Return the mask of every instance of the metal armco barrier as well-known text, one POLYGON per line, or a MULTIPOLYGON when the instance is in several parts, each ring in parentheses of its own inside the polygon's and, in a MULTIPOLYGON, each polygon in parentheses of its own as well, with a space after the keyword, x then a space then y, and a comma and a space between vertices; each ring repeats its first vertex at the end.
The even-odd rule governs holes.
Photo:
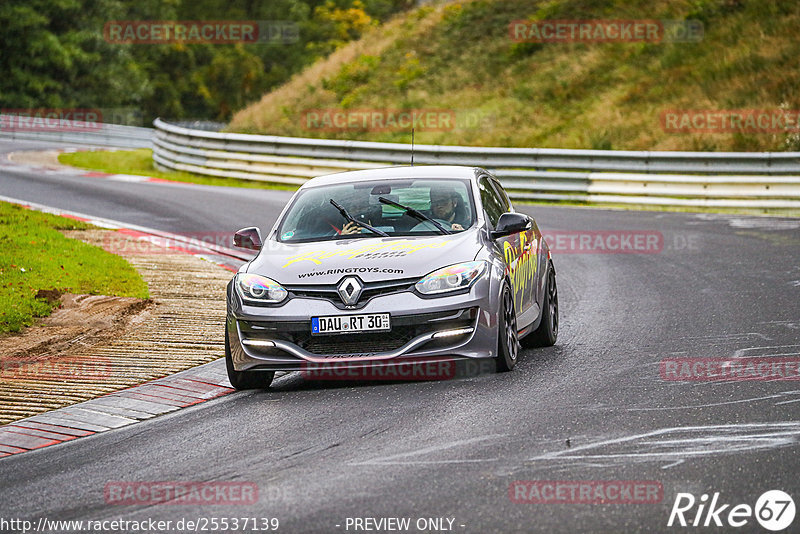
MULTIPOLYGON (((621 151, 415 145, 414 164, 448 164, 486 167, 497 175, 514 199, 698 207, 800 209, 800 152, 746 153, 621 151)), ((410 164, 412 147, 406 144, 332 140, 227 133, 185 128, 156 119, 155 129, 105 124, 100 128, 88 131, 11 131, 0 129, 0 139, 25 139, 128 148, 152 147, 155 164, 162 169, 181 170, 209 176, 247 179, 300 185, 311 177, 338 172, 410 164)))
POLYGON ((57 126, 52 128, 40 127, 4 127, 7 123, 15 124, 7 115, 0 115, 0 139, 41 141, 125 148, 151 148, 154 129, 148 128, 99 123, 95 126, 80 126, 72 128, 61 128, 57 126))
MULTIPOLYGON (((417 145, 414 150, 415 165, 440 164, 478 166, 493 170, 514 199, 564 200, 605 203, 686 206, 774 208, 800 209, 800 153, 636 152, 632 151, 502 148, 417 145)), ((295 184, 301 184, 311 177, 337 172, 410 164, 412 147, 404 144, 312 139, 212 132, 182 128, 157 119, 155 124, 154 161, 162 168, 187 171, 206 175, 295 184)))

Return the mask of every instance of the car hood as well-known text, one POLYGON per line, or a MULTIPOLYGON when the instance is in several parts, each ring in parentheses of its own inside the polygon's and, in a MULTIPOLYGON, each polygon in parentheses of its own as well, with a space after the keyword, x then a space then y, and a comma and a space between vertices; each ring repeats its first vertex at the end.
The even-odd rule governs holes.
POLYGON ((285 285, 301 284, 306 285, 335 284, 348 274, 356 275, 365 282, 403 279, 421 277, 436 269, 456 263, 473 260, 481 247, 478 230, 474 229, 456 234, 419 237, 366 238, 298 244, 288 244, 270 240, 258 256, 247 266, 247 272, 263 275, 285 285))

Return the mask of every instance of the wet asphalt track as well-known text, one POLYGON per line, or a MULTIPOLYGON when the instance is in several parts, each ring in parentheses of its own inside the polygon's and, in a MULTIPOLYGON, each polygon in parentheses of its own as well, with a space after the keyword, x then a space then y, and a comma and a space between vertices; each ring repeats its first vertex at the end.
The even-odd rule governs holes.
MULTIPOLYGON (((765 490, 784 489, 800 504, 800 381, 679 382, 662 380, 658 362, 673 357, 790 356, 800 354, 800 220, 713 215, 613 211, 520 205, 518 210, 534 215, 543 230, 650 230, 663 234, 663 250, 656 254, 556 254, 562 324, 557 346, 524 351, 515 372, 501 375, 487 374, 455 381, 374 384, 306 382, 295 373, 282 377, 267 391, 238 393, 125 428, 0 460, 0 518, 171 520, 218 517, 277 517, 281 532, 346 532, 347 517, 409 517, 413 533, 417 518, 454 518, 454 532, 668 532, 667 521, 677 492, 720 494, 720 503, 753 505, 765 490), (103 488, 108 481, 251 481, 259 484, 259 502, 249 506, 111 506, 104 503, 103 488), (662 483, 664 496, 660 504, 516 504, 509 499, 509 485, 516 480, 648 480, 662 483)), ((253 224, 268 228, 290 194, 284 192, 124 182, 10 171, 0 166, 0 195, 175 232, 230 231, 253 224)), ((42 144, 0 142, 0 152, 42 144)), ((751 517, 745 527, 724 531, 765 532, 751 517)), ((689 527, 691 531, 718 532, 724 529, 689 527)))

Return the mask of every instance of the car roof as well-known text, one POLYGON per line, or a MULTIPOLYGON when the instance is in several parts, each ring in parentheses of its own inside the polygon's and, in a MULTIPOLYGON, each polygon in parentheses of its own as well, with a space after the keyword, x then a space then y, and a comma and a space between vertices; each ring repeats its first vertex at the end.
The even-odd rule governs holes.
POLYGON ((368 181, 402 179, 467 179, 474 180, 481 173, 486 173, 486 171, 477 167, 432 165, 426 166, 402 166, 343 172, 312 178, 301 187, 304 189, 327 185, 357 182, 368 181))

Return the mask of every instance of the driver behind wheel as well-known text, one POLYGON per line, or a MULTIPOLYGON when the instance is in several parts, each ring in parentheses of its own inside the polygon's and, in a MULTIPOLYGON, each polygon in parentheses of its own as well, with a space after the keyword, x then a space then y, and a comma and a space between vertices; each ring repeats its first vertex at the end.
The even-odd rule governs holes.
MULTIPOLYGON (((343 199, 342 203, 357 222, 373 225, 373 220, 375 220, 377 225, 378 216, 373 206, 370 205, 369 196, 357 190, 354 194, 347 199, 343 199)), ((369 233, 360 224, 349 221, 342 226, 340 233, 342 235, 349 235, 359 233, 369 233)))
POLYGON ((467 219, 462 197, 454 188, 447 186, 435 186, 430 188, 430 199, 431 213, 434 218, 448 223, 450 230, 459 231, 464 230, 463 224, 465 224, 467 219))

